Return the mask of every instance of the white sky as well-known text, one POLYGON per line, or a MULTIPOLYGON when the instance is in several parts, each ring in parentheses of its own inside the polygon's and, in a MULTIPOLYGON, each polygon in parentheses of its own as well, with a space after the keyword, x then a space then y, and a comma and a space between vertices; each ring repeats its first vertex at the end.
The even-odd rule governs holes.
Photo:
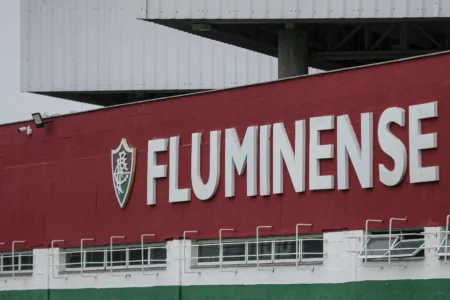
POLYGON ((80 111, 94 108, 94 106, 48 97, 20 92, 20 0, 0 0, 0 124, 9 123, 24 120, 31 120, 31 113, 36 112, 55 114, 63 114, 68 113, 73 110, 80 111))

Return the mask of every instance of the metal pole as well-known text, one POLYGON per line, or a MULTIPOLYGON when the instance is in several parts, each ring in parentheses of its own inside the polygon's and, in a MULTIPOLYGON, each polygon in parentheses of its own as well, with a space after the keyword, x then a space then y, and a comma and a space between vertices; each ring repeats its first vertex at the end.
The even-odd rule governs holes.
POLYGON ((391 246, 392 228, 392 223, 394 220, 399 221, 407 221, 407 217, 403 217, 405 218, 390 218, 389 229, 389 243, 388 248, 389 246, 388 255, 388 265, 392 264, 391 263, 391 246))
POLYGON ((450 231, 449 227, 450 225, 450 215, 447 215, 446 222, 446 231, 445 229, 446 234, 445 239, 446 237, 445 250, 445 256, 444 258, 446 264, 448 259, 448 257, 447 259, 448 249, 448 242, 450 231))
MULTIPOLYGON (((185 243, 186 239, 186 235, 189 233, 198 233, 198 231, 196 230, 188 230, 183 232, 183 251, 184 269, 184 273, 196 273, 200 274, 200 271, 196 272, 190 272, 186 271, 187 267, 186 266, 186 254, 185 252, 186 248, 185 243)), ((191 247, 191 253, 192 251, 192 245, 191 247)), ((192 252, 191 255, 192 257, 192 252)))
POLYGON ((219 251, 219 255, 220 271, 223 272, 232 272, 237 273, 237 269, 236 269, 233 271, 223 271, 223 253, 222 236, 222 231, 235 231, 235 229, 228 228, 224 228, 219 230, 219 244, 220 248, 219 251))
POLYGON ((80 242, 81 260, 81 269, 80 273, 81 277, 91 278, 95 278, 98 276, 95 276, 83 275, 83 271, 85 264, 84 260, 85 256, 84 254, 83 247, 84 241, 95 241, 95 238, 82 238, 80 242))
MULTIPOLYGON (((142 270, 142 274, 145 275, 153 275, 158 276, 158 272, 154 273, 145 273, 144 264, 144 238, 147 237, 153 237, 157 235, 155 234, 142 234, 141 237, 141 246, 142 270)), ((148 255, 150 260, 150 256, 151 252, 149 250, 149 254, 148 255)), ((149 266, 150 268, 150 264, 149 262, 149 266)))
POLYGON ((14 261, 15 255, 15 245, 16 243, 20 243, 23 244, 27 242, 25 241, 13 241, 12 244, 12 276, 14 281, 15 275, 15 265, 14 261))
MULTIPOLYGON (((260 271, 259 266, 259 229, 270 229, 273 227, 270 225, 268 226, 258 226, 256 229, 256 254, 257 266, 257 270, 260 271)), ((274 268, 273 267, 271 271, 274 272, 274 268)))
POLYGON ((371 219, 367 219, 369 220, 366 220, 365 232, 364 239, 365 262, 365 266, 367 266, 367 253, 368 231, 369 223, 372 222, 384 223, 383 222, 383 220, 371 219))
MULTIPOLYGON (((1 242, 0 241, 0 246, 5 246, 6 244, 7 243, 1 242)), ((2 272, 1 270, 0 275, 3 274, 3 270, 2 272)), ((4 282, 6 283, 7 281, 5 278, 4 282)), ((2 263, 0 260, 0 267, 2 263)))
MULTIPOLYGON (((63 277, 59 276, 55 276, 54 267, 55 269, 55 262, 54 245, 56 243, 65 243, 65 240, 52 240, 51 243, 52 267, 52 277, 55 279, 63 278, 66 279, 69 277, 65 276, 63 277)), ((61 264, 58 264, 58 268, 60 265, 61 264)))
POLYGON ((301 259, 301 255, 299 255, 299 227, 301 226, 310 227, 314 226, 312 224, 308 224, 298 223, 300 224, 296 224, 296 268, 298 268, 299 260, 301 259))
POLYGON ((126 277, 130 274, 120 275, 115 275, 113 272, 113 243, 114 239, 126 239, 126 237, 124 236, 111 236, 110 239, 110 267, 111 267, 110 271, 110 275, 113 276, 121 276, 126 277))

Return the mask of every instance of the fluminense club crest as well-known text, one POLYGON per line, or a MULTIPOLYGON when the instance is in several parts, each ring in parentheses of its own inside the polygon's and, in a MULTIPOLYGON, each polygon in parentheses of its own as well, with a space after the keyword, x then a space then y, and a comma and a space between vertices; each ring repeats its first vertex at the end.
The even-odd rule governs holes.
POLYGON ((112 167, 112 171, 113 183, 116 196, 117 199, 121 208, 125 208, 132 188, 135 170, 136 150, 128 145, 126 139, 122 139, 120 144, 117 149, 111 151, 112 167))

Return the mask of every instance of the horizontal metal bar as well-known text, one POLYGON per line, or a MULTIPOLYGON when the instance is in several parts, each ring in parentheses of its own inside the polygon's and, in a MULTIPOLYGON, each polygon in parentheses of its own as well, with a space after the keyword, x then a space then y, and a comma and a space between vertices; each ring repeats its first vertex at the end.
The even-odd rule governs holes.
POLYGON ((398 59, 413 56, 417 56, 439 52, 441 50, 411 50, 377 51, 351 51, 321 52, 311 53, 311 61, 324 60, 338 61, 353 60, 375 60, 398 59))

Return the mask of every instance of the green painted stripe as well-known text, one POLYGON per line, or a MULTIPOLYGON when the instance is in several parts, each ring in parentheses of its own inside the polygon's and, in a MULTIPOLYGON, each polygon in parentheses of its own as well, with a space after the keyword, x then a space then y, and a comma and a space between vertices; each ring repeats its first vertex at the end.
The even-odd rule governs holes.
POLYGON ((398 300, 439 300, 450 299, 450 279, 436 279, 432 280, 371 281, 346 283, 341 284, 279 285, 256 285, 208 286, 200 286, 131 288, 99 289, 58 290, 14 291, 0 291, 0 300, 107 300, 147 300, 151 299, 164 300, 226 300, 237 299, 248 300, 252 299, 265 300, 316 300, 320 299, 347 300, 357 299, 362 300, 387 300, 391 299, 398 300))

